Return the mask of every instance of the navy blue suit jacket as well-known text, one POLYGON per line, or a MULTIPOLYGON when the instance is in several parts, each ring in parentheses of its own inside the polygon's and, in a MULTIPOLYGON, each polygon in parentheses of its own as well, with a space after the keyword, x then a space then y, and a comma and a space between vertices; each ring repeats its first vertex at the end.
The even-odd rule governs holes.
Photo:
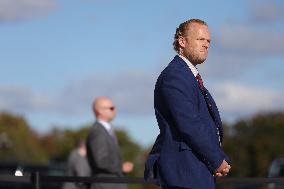
POLYGON ((177 55, 162 72, 157 80, 154 93, 154 105, 156 117, 159 126, 160 132, 146 162, 144 176, 146 180, 153 175, 159 185, 168 187, 177 186, 177 187, 205 189, 215 188, 215 179, 212 175, 214 171, 219 167, 224 159, 227 160, 227 157, 220 147, 219 144, 218 134, 216 125, 221 125, 221 121, 217 107, 208 91, 209 101, 210 101, 215 119, 211 116, 204 98, 199 87, 196 79, 187 64, 177 55))

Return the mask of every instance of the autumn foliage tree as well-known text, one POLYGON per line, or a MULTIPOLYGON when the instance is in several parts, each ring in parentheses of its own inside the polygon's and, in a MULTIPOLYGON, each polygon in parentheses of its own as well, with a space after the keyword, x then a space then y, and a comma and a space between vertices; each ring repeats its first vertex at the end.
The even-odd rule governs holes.
MULTIPOLYGON (((270 163, 275 159, 284 157, 284 112, 267 113, 257 114, 252 117, 240 120, 232 124, 224 124, 225 137, 224 139, 223 148, 230 157, 232 168, 229 176, 240 176, 245 177, 266 176, 270 163)), ((31 129, 24 117, 18 115, 14 115, 10 113, 2 112, 0 116, 0 162, 5 162, 12 161, 17 162, 41 164, 46 164, 51 161, 56 161, 65 162, 70 152, 75 146, 75 142, 80 138, 86 138, 91 124, 83 126, 77 129, 61 129, 55 128, 49 132, 42 135, 39 135, 31 129)), ((148 152, 150 147, 146 150, 144 149, 130 137, 126 131, 122 130, 116 130, 124 161, 132 161, 135 165, 134 171, 127 176, 137 176, 141 177, 143 175, 145 156, 148 152)))
POLYGON ((4 113, 0 113, 0 147, 1 151, 0 156, 0 162, 7 161, 12 162, 12 161, 32 163, 45 163, 49 160, 45 151, 39 143, 39 136, 31 129, 26 121, 22 116, 14 115, 8 113, 2 112, 4 113))

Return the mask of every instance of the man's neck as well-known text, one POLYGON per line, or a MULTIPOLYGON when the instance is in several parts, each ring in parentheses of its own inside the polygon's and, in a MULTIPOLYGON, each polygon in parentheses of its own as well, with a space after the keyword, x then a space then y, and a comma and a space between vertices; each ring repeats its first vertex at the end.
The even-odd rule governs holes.
POLYGON ((182 59, 183 59, 190 69, 195 77, 197 76, 198 72, 197 68, 185 57, 179 54, 178 56, 182 59))
POLYGON ((179 56, 184 58, 188 61, 189 61, 195 68, 197 64, 193 63, 187 56, 182 53, 178 53, 179 56))
POLYGON ((104 127, 109 131, 111 129, 111 125, 110 122, 102 120, 102 119, 97 118, 97 120, 100 124, 104 125, 102 126, 104 127))

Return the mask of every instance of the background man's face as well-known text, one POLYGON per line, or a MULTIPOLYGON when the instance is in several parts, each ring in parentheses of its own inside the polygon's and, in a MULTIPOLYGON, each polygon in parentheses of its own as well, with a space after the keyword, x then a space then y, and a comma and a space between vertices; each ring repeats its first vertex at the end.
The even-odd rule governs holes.
POLYGON ((100 117, 101 118, 102 118, 107 121, 109 121, 113 120, 116 114, 116 110, 114 105, 113 105, 112 101, 107 99, 103 99, 98 102, 99 106, 98 104, 98 109, 100 117))

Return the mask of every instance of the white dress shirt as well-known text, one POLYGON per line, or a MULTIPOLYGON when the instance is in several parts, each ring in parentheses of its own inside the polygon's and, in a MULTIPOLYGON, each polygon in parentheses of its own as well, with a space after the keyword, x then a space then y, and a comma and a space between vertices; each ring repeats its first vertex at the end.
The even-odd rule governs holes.
POLYGON ((186 58, 181 55, 178 55, 179 57, 183 59, 191 70, 194 76, 196 77, 198 73, 198 72, 197 68, 186 58))
POLYGON ((98 119, 97 121, 107 130, 109 134, 112 134, 112 127, 110 123, 106 121, 98 119))

